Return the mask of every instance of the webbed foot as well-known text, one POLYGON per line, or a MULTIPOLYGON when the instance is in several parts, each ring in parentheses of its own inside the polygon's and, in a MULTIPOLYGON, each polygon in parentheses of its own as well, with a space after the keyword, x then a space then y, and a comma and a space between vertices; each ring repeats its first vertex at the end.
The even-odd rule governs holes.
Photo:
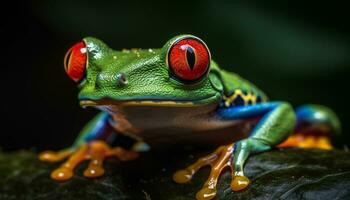
POLYGON ((39 159, 43 161, 52 162, 57 162, 67 158, 69 159, 65 162, 58 168, 51 173, 51 178, 60 181, 64 181, 70 179, 74 174, 74 168, 78 165, 85 160, 90 160, 89 164, 87 168, 84 172, 84 176, 91 178, 99 177, 103 175, 105 171, 103 167, 103 162, 106 157, 110 157, 114 156, 123 161, 131 160, 135 159, 138 155, 138 153, 133 151, 128 151, 120 147, 111 147, 103 141, 96 140, 82 145, 77 149, 75 150, 68 149, 56 152, 49 151, 43 152, 39 155, 39 159))
POLYGON ((231 172, 232 178, 231 187, 233 191, 239 191, 244 189, 248 186, 250 182, 248 178, 234 173, 232 166, 233 144, 228 145, 220 147, 215 151, 207 156, 201 158, 196 162, 185 169, 177 171, 173 176, 173 180, 178 183, 186 183, 190 181, 193 177, 196 172, 203 167, 208 165, 212 168, 209 176, 207 180, 200 191, 196 195, 197 200, 207 200, 211 199, 215 197, 217 192, 217 185, 218 179, 224 168, 229 167, 231 168, 231 172))
POLYGON ((297 133, 290 136, 283 142, 276 147, 282 147, 282 148, 286 147, 290 147, 309 148, 315 148, 327 150, 332 150, 333 148, 330 138, 326 136, 320 135, 307 135, 299 133, 297 133))

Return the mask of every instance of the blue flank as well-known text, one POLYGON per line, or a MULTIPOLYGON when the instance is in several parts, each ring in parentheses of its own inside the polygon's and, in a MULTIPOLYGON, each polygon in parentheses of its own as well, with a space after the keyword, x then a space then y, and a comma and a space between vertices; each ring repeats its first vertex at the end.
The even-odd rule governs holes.
POLYGON ((255 135, 262 125, 266 123, 269 119, 270 116, 276 108, 277 108, 284 103, 281 102, 270 102, 266 103, 263 103, 254 105, 242 106, 226 108, 220 108, 218 111, 218 115, 224 120, 235 120, 252 118, 257 117, 262 117, 249 135, 249 137, 255 135))
POLYGON ((224 120, 233 120, 244 119, 262 116, 266 114, 268 112, 274 109, 280 105, 281 105, 281 102, 267 102, 269 103, 264 103, 253 105, 243 106, 239 106, 227 108, 220 108, 217 112, 220 117, 224 120))

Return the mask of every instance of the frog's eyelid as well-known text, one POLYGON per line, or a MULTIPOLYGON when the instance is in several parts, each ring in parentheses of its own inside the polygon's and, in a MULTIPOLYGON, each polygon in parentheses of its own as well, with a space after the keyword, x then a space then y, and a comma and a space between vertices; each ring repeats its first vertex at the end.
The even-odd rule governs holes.
POLYGON ((71 56, 72 50, 73 47, 71 47, 66 53, 64 57, 64 68, 67 73, 68 73, 68 69, 69 61, 71 56))

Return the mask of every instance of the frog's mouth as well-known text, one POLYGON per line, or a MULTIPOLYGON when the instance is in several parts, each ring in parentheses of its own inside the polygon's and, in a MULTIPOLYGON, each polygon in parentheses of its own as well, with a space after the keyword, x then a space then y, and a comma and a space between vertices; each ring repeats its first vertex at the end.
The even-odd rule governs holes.
POLYGON ((111 105, 123 107, 128 106, 155 106, 174 107, 192 107, 196 105, 192 102, 188 101, 189 102, 183 101, 162 101, 144 100, 140 100, 120 101, 109 101, 103 100, 105 101, 98 100, 100 101, 88 100, 81 100, 80 103, 80 105, 84 107, 93 106, 102 106, 111 105))
POLYGON ((115 106, 119 107, 136 106, 142 106, 146 107, 150 106, 165 107, 193 107, 207 105, 212 103, 217 102, 218 97, 217 96, 214 96, 203 99, 195 100, 179 100, 157 99, 144 99, 122 100, 108 99, 106 98, 97 100, 89 99, 81 99, 79 104, 83 107, 87 107, 92 106, 92 107, 105 106, 115 106))

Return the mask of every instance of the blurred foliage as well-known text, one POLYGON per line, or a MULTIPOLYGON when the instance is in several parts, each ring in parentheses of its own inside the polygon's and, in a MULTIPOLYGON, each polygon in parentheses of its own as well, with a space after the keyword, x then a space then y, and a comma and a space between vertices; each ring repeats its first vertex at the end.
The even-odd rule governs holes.
MULTIPOLYGON (((161 1, 157 2, 141 1, 94 1, 78 0, 72 1, 64 0, 58 1, 49 0, 28 2, 14 6, 17 18, 7 16, 9 20, 2 32, 5 36, 5 63, 6 75, 2 80, 6 86, 3 90, 9 98, 4 98, 5 112, 7 118, 3 125, 10 127, 16 127, 16 131, 1 134, 0 145, 7 149, 35 147, 42 149, 53 147, 62 148, 71 143, 83 125, 97 111, 89 110, 81 110, 76 99, 77 90, 65 75, 62 64, 63 57, 67 49, 77 41, 86 36, 94 36, 103 40, 113 49, 132 48, 160 48, 169 39, 177 34, 188 33, 200 36, 208 45, 214 58, 222 67, 237 73, 259 86, 273 99, 290 101, 295 106, 307 103, 315 103, 327 105, 338 113, 343 123, 345 133, 349 133, 349 105, 346 97, 347 91, 350 60, 350 50, 347 7, 338 1, 324 3, 317 1, 240 1, 161 1)), ((344 134, 339 144, 350 144, 349 134, 344 134)))

